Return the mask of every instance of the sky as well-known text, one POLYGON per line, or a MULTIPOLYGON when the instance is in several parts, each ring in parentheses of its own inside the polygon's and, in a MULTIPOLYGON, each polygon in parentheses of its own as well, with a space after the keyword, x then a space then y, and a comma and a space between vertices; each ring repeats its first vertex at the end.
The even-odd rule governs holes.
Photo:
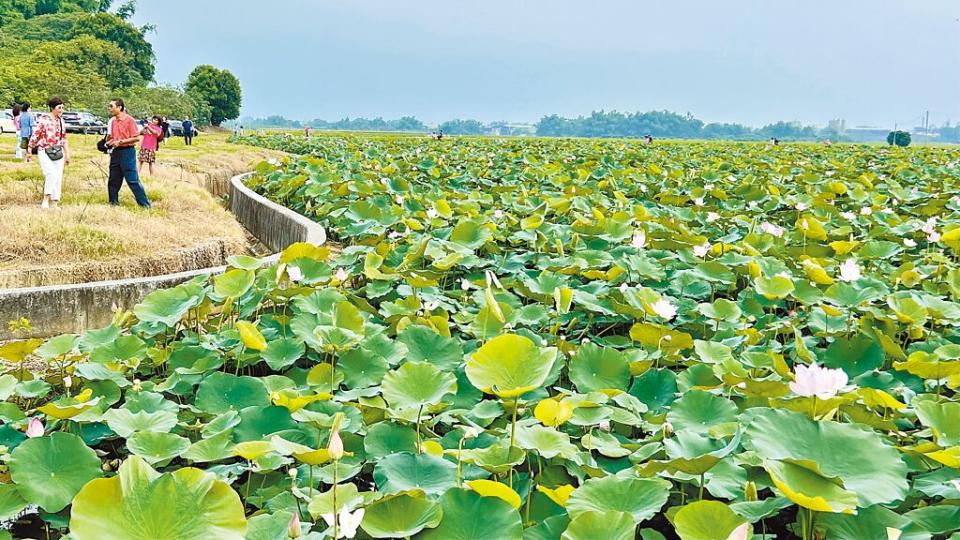
POLYGON ((157 53, 157 82, 182 84, 194 66, 206 63, 231 70, 242 82, 244 116, 282 115, 294 119, 415 116, 429 123, 459 118, 533 123, 546 114, 586 115, 595 110, 643 111, 664 109, 691 114, 707 122, 736 122, 758 127, 781 119, 819 125, 843 117, 848 125, 918 126, 927 110, 932 125, 960 121, 960 2, 953 0, 683 0, 656 2, 637 0, 299 0, 139 0, 135 24, 155 23, 158 31, 148 36, 157 53))

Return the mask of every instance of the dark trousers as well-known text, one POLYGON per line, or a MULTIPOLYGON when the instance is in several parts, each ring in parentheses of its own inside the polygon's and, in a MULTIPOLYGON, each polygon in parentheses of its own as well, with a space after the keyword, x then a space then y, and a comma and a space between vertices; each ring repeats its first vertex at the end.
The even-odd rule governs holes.
POLYGON ((192 134, 185 134, 184 137, 186 146, 187 145, 192 145, 192 141, 193 137, 192 134))
POLYGON ((151 206, 150 201, 139 179, 136 160, 136 149, 132 147, 114 148, 111 154, 109 173, 108 190, 109 202, 113 205, 119 205, 119 192, 125 179, 139 206, 147 208, 151 206))

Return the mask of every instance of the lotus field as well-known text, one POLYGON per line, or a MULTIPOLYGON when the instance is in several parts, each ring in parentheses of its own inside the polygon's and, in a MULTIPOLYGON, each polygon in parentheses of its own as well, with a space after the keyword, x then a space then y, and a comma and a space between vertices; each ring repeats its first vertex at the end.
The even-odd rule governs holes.
POLYGON ((7 473, 0 478, 0 517, 22 534, 92 540, 407 538, 420 540, 891 539, 960 539, 960 216, 960 151, 941 148, 690 143, 514 139, 442 140, 351 135, 315 137, 249 136, 242 142, 290 151, 292 158, 260 165, 247 185, 326 226, 330 246, 293 244, 274 263, 237 255, 224 275, 153 293, 130 312, 118 312, 113 326, 47 340, 9 342, 0 351, 10 366, 1 378, 0 437, 7 473))

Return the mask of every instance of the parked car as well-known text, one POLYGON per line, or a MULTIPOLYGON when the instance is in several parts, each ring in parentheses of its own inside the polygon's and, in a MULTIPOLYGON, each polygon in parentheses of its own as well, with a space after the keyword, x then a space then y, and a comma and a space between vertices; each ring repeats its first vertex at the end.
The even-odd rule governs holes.
POLYGON ((103 120, 92 114, 84 112, 64 112, 62 117, 64 122, 67 133, 96 134, 101 135, 105 135, 107 131, 107 125, 103 120))
MULTIPOLYGON (((169 120, 170 128, 172 136, 181 137, 183 136, 183 125, 182 121, 174 120, 169 120)), ((195 127, 191 130, 193 131, 193 136, 198 136, 200 132, 195 127)))
POLYGON ((12 110, 5 110, 0 112, 0 133, 17 133, 13 122, 12 110))

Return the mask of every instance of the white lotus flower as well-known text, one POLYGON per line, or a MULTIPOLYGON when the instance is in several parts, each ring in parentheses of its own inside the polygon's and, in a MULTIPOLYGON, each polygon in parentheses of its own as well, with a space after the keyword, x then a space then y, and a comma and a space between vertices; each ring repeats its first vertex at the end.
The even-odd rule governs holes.
POLYGON ((856 219, 856 214, 855 213, 847 211, 847 212, 840 213, 842 214, 840 215, 846 219, 851 221, 856 219))
POLYGON ((468 291, 471 287, 471 282, 465 278, 461 280, 461 289, 464 291, 468 291))
POLYGON ((346 281, 349 275, 344 268, 340 267, 342 268, 338 268, 335 274, 335 278, 339 281, 341 282, 346 281))
POLYGON ((403 205, 405 200, 406 199, 402 196, 398 195, 395 200, 398 205, 403 205))
POLYGON ((850 258, 840 265, 840 275, 839 277, 841 281, 852 282, 861 278, 862 274, 861 269, 855 259, 850 258))
POLYGON ((706 257, 706 256, 709 251, 711 247, 709 243, 705 243, 698 246, 693 246, 693 252, 695 256, 702 258, 706 257))
POLYGON ((806 397, 814 396, 820 399, 828 399, 836 395, 848 382, 848 377, 844 371, 840 369, 823 368, 814 363, 809 366, 799 364, 795 366, 795 380, 789 383, 789 387, 795 394, 806 397))
POLYGON ((287 266, 287 275, 291 282, 297 282, 301 281, 304 277, 302 271, 299 267, 295 266, 287 266))
POLYGON ((795 206, 796 210, 801 211, 801 212, 807 209, 808 207, 809 206, 802 202, 798 202, 795 206))
POLYGON ((693 200, 694 204, 699 207, 704 206, 704 200, 702 197, 698 197, 694 199, 693 200))
POLYGON ((941 234, 936 231, 932 231, 934 232, 929 233, 927 237, 928 241, 932 243, 939 242, 941 238, 941 234))
POLYGON ((714 212, 708 212, 706 220, 709 223, 713 222, 717 220, 721 217, 718 213, 714 212))
POLYGON ((629 285, 625 282, 619 286, 619 291, 624 295, 629 288, 629 285))
POLYGON ((669 321, 675 317, 677 312, 677 307, 665 299, 661 299, 651 304, 651 309, 659 316, 669 321))
POLYGON ((631 246, 637 249, 644 249, 646 242, 646 238, 645 233, 642 229, 638 229, 634 234, 631 241, 631 246))
POLYGON ((643 184, 641 184, 640 187, 641 192, 642 192, 646 193, 648 190, 647 186, 643 184))
POLYGON ((903 240, 903 244, 907 247, 916 247, 918 243, 910 238, 906 238, 903 240))
MULTIPOLYGON (((359 526, 365 513, 365 509, 360 508, 351 513, 344 507, 338 515, 338 531, 336 540, 343 538, 351 539, 355 537, 359 526)), ((328 525, 332 527, 334 522, 333 514, 329 513, 320 515, 328 525)))
POLYGON ((437 217, 439 215, 436 209, 431 208, 427 210, 426 214, 429 219, 433 219, 437 217))
POLYGON ((784 229, 783 228, 768 222, 763 222, 760 227, 762 231, 778 238, 782 237, 784 233, 784 229))
POLYGON ((498 219, 502 218, 504 214, 502 210, 498 209, 494 211, 494 216, 497 220, 498 219))
POLYGON ((803 218, 800 223, 800 226, 803 231, 809 230, 809 223, 807 219, 803 218))
POLYGON ((936 218, 931 216, 925 223, 921 229, 923 233, 930 234, 935 232, 936 222, 936 218))
POLYGON ((872 208, 868 206, 866 206, 861 208, 860 213, 862 215, 867 216, 872 214, 872 208))

